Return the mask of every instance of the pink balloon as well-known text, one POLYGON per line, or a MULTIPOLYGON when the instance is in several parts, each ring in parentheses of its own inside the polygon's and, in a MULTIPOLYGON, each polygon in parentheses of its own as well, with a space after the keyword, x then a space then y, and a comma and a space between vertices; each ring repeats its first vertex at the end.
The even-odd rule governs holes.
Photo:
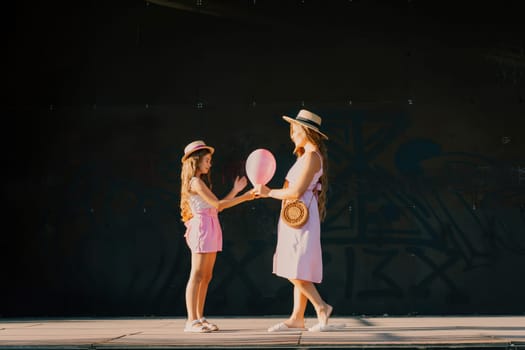
POLYGON ((272 153, 265 149, 255 149, 248 157, 246 163, 246 173, 252 185, 260 184, 265 185, 271 180, 275 172, 276 168, 276 161, 272 153))

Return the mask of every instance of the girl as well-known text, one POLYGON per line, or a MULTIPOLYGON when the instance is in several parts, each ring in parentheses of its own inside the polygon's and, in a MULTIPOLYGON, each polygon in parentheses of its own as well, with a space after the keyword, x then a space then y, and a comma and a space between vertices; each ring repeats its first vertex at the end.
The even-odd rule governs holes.
POLYGON ((191 251, 191 270, 186 290, 186 304, 188 317, 184 331, 203 333, 219 330, 217 326, 207 321, 203 314, 204 307, 208 286, 211 279, 217 252, 222 250, 222 232, 218 218, 218 212, 225 209, 254 198, 253 192, 249 191, 240 196, 236 196, 247 184, 247 179, 236 177, 232 190, 224 199, 220 200, 211 192, 210 177, 211 160, 214 148, 206 145, 203 141, 199 140, 190 143, 185 147, 182 159, 181 186, 181 199, 180 203, 182 219, 187 227, 185 235, 186 241, 191 251))
POLYGON ((333 308, 323 300, 315 287, 314 283, 320 283, 322 279, 322 254, 320 238, 320 222, 325 216, 325 204, 327 185, 327 176, 326 172, 327 164, 326 148, 322 139, 329 138, 319 130, 321 123, 321 117, 306 110, 301 110, 295 119, 286 116, 282 117, 290 123, 290 137, 295 146, 294 152, 297 156, 297 160, 287 174, 285 185, 282 189, 271 189, 266 186, 257 186, 255 192, 257 196, 274 198, 279 200, 300 199, 309 206, 309 216, 304 226, 297 228, 290 227, 280 218, 278 225, 278 232, 277 245, 274 257, 273 273, 290 281, 294 287, 294 303, 292 313, 288 320, 277 324, 269 328, 269 332, 296 330, 305 330, 304 315, 308 300, 312 303, 317 314, 318 323, 308 330, 313 331, 324 331, 328 329, 327 324, 333 308))

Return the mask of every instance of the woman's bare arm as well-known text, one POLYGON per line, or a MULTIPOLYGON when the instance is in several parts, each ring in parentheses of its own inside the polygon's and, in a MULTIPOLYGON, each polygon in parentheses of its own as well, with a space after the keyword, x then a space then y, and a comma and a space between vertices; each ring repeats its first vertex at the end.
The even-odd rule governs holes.
POLYGON ((270 189, 266 187, 267 190, 260 193, 264 195, 266 191, 266 195, 266 196, 277 199, 296 199, 300 198, 307 189, 313 178, 316 172, 320 170, 321 166, 321 162, 320 158, 315 152, 309 152, 303 155, 305 164, 303 173, 299 177, 298 181, 294 183, 294 185, 287 188, 277 189, 270 189))

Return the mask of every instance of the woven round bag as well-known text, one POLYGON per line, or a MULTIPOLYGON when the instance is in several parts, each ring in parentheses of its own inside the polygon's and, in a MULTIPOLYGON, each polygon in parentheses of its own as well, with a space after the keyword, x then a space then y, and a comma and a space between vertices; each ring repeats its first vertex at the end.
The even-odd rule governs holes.
POLYGON ((304 202, 297 200, 293 200, 291 201, 285 201, 281 212, 281 216, 284 222, 291 227, 296 228, 300 228, 305 224, 308 219, 308 209, 304 202))

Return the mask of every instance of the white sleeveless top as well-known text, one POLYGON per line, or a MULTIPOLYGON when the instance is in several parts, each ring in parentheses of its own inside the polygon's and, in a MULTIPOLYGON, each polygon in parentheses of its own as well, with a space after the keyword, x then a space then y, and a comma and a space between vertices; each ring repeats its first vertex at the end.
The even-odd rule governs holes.
MULTIPOLYGON (((196 194, 191 194, 189 198, 189 203, 192 213, 195 214, 201 212, 201 211, 206 209, 213 208, 213 206, 211 205, 203 199, 200 195, 196 194)), ((191 189, 192 182, 199 179, 195 176, 191 178, 190 183, 190 187, 191 189)))

